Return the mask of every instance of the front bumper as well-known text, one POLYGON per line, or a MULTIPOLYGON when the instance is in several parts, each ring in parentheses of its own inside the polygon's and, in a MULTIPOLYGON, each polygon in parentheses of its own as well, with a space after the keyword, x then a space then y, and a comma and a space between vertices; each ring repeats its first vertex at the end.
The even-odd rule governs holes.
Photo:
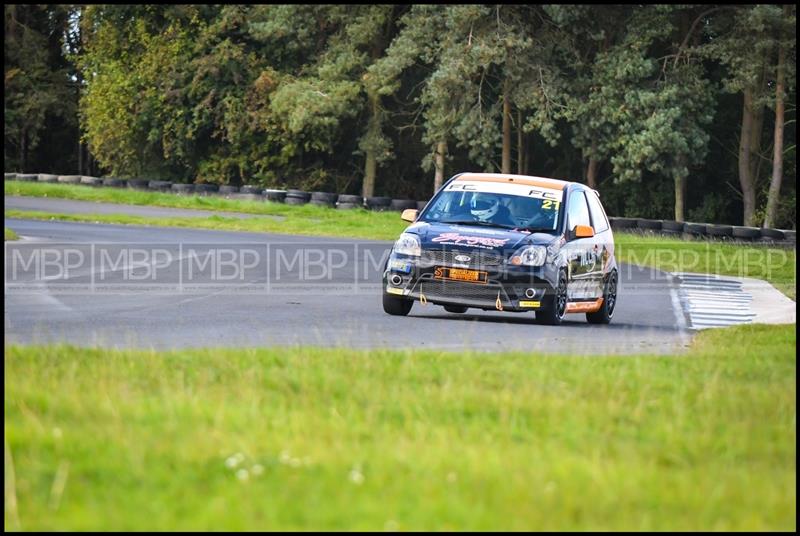
POLYGON ((458 305, 487 310, 497 310, 517 312, 534 311, 542 308, 553 295, 558 275, 557 267, 546 264, 539 267, 515 266, 503 263, 495 266, 466 265, 443 262, 431 262, 418 257, 397 254, 393 252, 388 261, 383 275, 384 292, 416 300, 442 305, 458 305), (455 268, 486 272, 482 282, 458 281, 437 277, 436 268, 455 268))

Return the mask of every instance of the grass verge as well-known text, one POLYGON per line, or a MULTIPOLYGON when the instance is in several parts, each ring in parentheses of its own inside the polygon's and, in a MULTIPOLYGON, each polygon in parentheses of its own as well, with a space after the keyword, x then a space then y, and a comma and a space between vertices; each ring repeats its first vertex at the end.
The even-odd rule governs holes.
POLYGON ((5 241, 11 241, 18 240, 18 235, 12 230, 8 228, 4 228, 4 231, 5 241))
POLYGON ((522 354, 473 355, 457 353, 315 349, 191 350, 168 352, 9 346, 5 355, 6 529, 40 530, 393 530, 796 530, 796 326, 751 325, 699 333, 688 355, 587 358, 522 354))

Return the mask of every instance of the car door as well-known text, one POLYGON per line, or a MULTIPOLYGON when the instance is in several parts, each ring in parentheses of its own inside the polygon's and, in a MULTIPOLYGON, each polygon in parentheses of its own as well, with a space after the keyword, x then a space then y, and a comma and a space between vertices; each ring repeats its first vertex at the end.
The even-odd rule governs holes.
POLYGON ((591 220, 595 233, 593 250, 598 259, 597 268, 594 279, 596 285, 596 293, 597 297, 602 297, 604 289, 604 277, 609 269, 609 262, 613 256, 614 249, 613 238, 608 220, 601 204, 597 193, 593 191, 585 191, 590 211, 591 220))
POLYGON ((591 226, 591 218, 586 198, 582 190, 573 190, 569 196, 567 207, 567 233, 568 241, 566 245, 568 273, 568 301, 575 301, 593 299, 597 297, 595 293, 597 262, 594 249, 595 243, 594 237, 580 238, 575 238, 575 229, 578 225, 591 226))

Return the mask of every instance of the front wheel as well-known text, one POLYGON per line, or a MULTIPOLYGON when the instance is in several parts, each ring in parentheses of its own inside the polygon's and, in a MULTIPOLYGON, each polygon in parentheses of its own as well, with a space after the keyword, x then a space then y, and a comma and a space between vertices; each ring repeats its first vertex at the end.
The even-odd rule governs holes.
POLYGON ((384 292, 382 302, 384 311, 390 315, 401 316, 406 316, 410 311, 414 302, 408 299, 396 297, 384 292))
POLYGON ((617 271, 612 271, 606 282, 603 295, 603 302, 601 307, 598 311, 591 313, 586 313, 587 321, 592 324, 606 324, 610 323, 613 314, 617 299, 617 271))
POLYGON ((560 325, 566 313, 567 299, 567 274, 562 270, 559 274, 558 283, 551 299, 546 301, 546 306, 535 313, 536 315, 535 319, 537 323, 549 325, 560 325))

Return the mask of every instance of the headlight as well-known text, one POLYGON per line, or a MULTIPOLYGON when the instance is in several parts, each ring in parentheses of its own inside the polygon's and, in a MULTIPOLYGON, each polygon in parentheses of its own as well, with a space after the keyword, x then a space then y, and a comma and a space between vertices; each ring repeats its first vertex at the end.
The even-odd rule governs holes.
POLYGON ((513 265, 540 266, 544 264, 547 256, 547 250, 545 246, 525 246, 519 250, 511 257, 510 262, 513 265))
POLYGON ((417 236, 409 233, 402 233, 394 246, 394 251, 397 253, 413 256, 421 256, 421 245, 417 236))

